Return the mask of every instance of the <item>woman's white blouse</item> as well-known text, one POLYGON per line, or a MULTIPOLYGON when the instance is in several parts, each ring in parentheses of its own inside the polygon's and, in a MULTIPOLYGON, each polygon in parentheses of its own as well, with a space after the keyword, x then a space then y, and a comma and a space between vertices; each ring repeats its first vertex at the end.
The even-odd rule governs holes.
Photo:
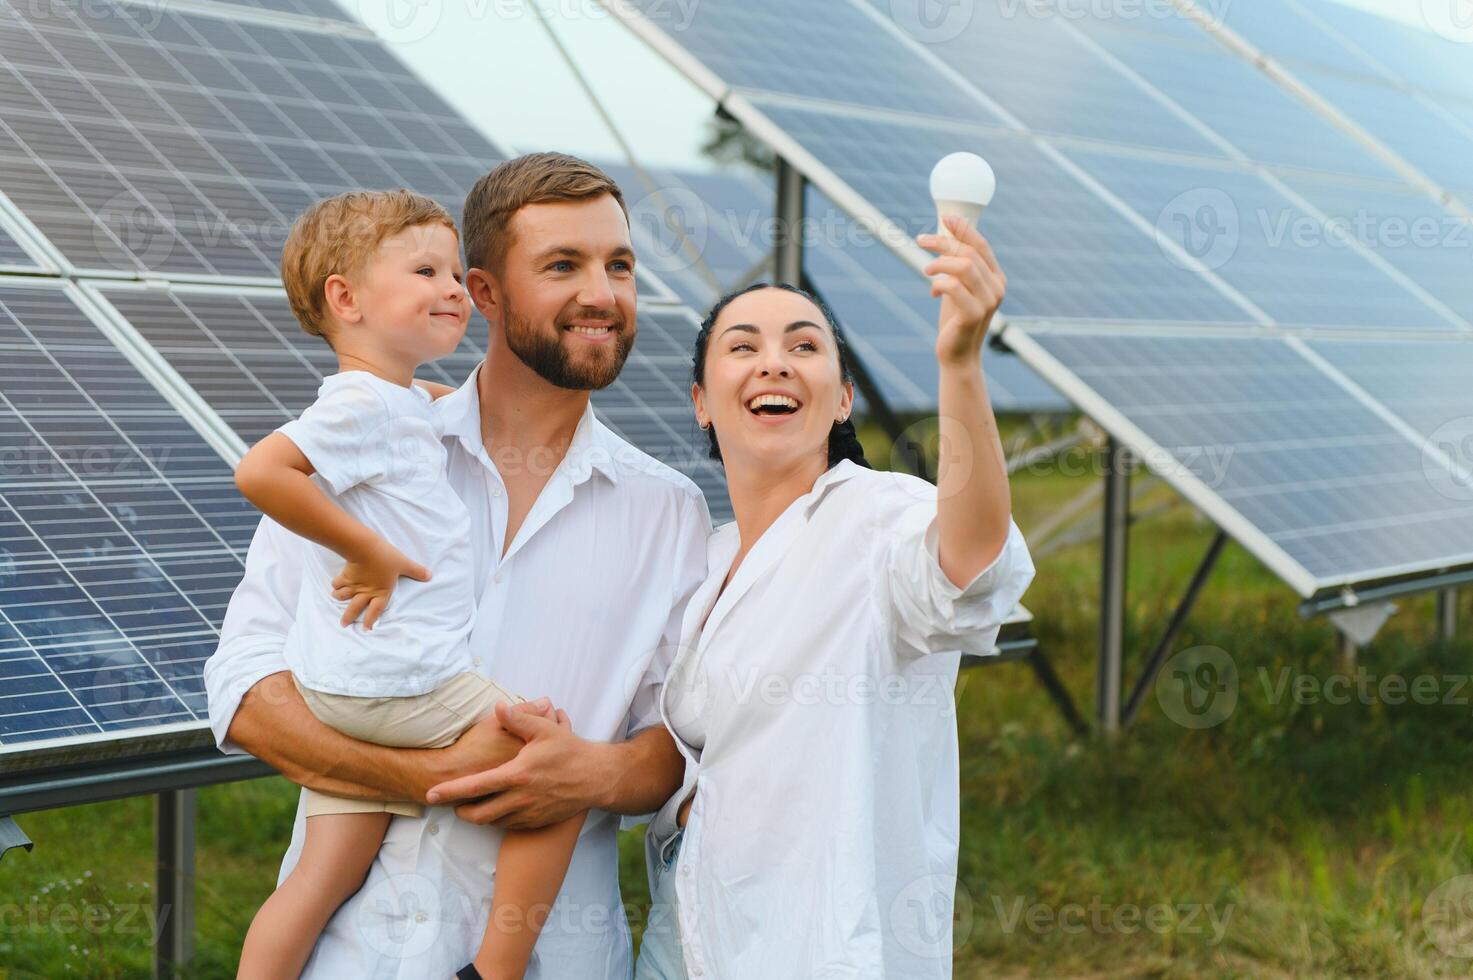
POLYGON ((675 811, 694 786, 696 794, 674 872, 686 968, 694 980, 804 980, 950 977, 959 823, 958 756, 953 694, 960 653, 990 654, 1000 626, 1033 578, 1033 565, 1015 524, 999 557, 964 590, 944 575, 936 558, 936 488, 923 480, 842 463, 829 470, 752 547, 718 601, 715 597, 740 544, 735 525, 726 525, 711 537, 707 580, 687 607, 680 646, 661 699, 662 714, 687 762, 685 784, 651 826, 651 873, 655 851, 673 832, 675 811))

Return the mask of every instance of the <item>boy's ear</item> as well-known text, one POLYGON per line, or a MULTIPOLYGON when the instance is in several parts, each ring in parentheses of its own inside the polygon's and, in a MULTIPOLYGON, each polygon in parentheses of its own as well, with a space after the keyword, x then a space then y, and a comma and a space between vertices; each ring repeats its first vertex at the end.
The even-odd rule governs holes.
POLYGON ((491 323, 498 322, 499 310, 501 303, 498 285, 489 272, 480 268, 471 268, 466 272, 465 285, 468 293, 477 310, 491 323))
POLYGON ((324 297, 328 313, 339 322, 351 324, 359 321, 362 315, 359 309, 356 294, 351 284, 343 275, 335 274, 327 278, 324 287, 324 297))

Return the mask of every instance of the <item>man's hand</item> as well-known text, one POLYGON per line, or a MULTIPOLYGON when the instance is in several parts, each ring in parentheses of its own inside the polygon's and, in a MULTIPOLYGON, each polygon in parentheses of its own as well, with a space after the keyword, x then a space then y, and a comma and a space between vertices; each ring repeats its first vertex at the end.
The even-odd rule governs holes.
POLYGON ((600 804, 592 789, 607 781, 608 774, 598 758, 608 746, 574 736, 566 713, 556 709, 555 717, 547 717, 535 703, 510 706, 503 703, 496 706, 496 719, 507 732, 526 741, 516 758, 495 768, 439 784, 430 790, 427 800, 432 804, 461 800, 467 801, 456 807, 457 815, 470 822, 517 830, 534 829, 560 822, 600 804))
POLYGON ((363 629, 371 630, 385 609, 401 575, 422 582, 431 580, 429 570, 410 559, 384 539, 376 536, 376 542, 362 554, 347 562, 338 576, 331 581, 333 598, 348 603, 339 624, 346 627, 363 615, 363 629))

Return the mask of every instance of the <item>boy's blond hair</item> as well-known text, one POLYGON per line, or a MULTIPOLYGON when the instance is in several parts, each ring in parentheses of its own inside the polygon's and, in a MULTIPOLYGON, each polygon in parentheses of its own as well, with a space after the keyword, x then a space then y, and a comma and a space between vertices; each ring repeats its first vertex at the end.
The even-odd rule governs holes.
POLYGON ((351 276, 360 270, 384 240, 416 226, 438 224, 457 231, 452 215, 436 201, 403 188, 389 191, 352 191, 316 202, 296 220, 289 233, 283 249, 281 273, 291 308, 305 332, 332 341, 325 328, 328 318, 325 297, 325 282, 333 275, 351 276))

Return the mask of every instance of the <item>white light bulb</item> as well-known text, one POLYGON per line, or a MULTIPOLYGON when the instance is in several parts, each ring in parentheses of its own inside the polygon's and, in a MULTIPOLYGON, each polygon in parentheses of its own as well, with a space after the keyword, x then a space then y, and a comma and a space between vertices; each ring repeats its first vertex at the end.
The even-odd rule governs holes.
POLYGON ((975 225, 994 196, 996 185, 995 175, 989 164, 981 157, 969 152, 955 152, 941 159, 933 169, 930 178, 930 191, 936 206, 939 234, 950 234, 942 219, 949 215, 956 215, 975 225))

